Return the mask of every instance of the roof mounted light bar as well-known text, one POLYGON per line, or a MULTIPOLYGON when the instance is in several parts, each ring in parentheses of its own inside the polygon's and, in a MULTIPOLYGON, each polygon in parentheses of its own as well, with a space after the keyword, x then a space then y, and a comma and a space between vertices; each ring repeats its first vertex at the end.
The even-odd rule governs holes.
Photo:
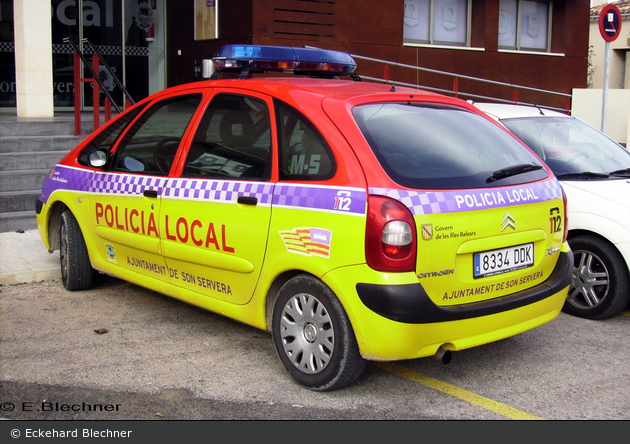
POLYGON ((341 75, 348 75, 357 80, 361 80, 354 72, 356 64, 351 56, 345 52, 312 48, 305 48, 282 46, 228 44, 223 46, 217 51, 212 59, 216 69, 211 78, 216 79, 223 72, 239 72, 238 78, 246 78, 250 72, 291 72, 295 74, 316 77, 331 77, 341 75))

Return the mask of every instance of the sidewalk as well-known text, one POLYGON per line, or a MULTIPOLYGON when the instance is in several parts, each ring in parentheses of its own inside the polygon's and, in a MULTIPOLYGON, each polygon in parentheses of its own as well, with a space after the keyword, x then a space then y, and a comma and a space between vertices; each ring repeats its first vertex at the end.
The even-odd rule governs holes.
POLYGON ((10 285, 24 283, 38 282, 44 280, 60 279, 59 250, 51 254, 46 250, 37 230, 29 230, 22 232, 8 232, 0 233, 0 285, 10 285))

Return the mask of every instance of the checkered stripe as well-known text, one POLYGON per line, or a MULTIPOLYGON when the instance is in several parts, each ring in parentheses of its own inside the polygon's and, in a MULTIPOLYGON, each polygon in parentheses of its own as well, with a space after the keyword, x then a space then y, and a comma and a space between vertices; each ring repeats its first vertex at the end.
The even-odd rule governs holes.
POLYGON ((454 198, 450 196, 450 192, 422 192, 398 189, 388 189, 370 188, 370 194, 377 194, 391 197, 400 201, 411 210, 413 215, 424 214, 437 214, 458 211, 454 198))
MULTIPOLYGON (((164 48, 153 46, 145 47, 125 46, 125 55, 143 56, 156 55, 160 55, 164 52, 164 48)), ((96 45, 98 52, 103 56, 109 55, 112 56, 122 56, 122 46, 102 45, 96 45)), ((74 54, 74 48, 69 44, 65 43, 63 44, 57 43, 52 45, 53 54, 74 54)), ((0 43, 0 51, 14 51, 14 44, 0 43)), ((87 45, 83 50, 84 54, 93 54, 92 49, 87 45)))
POLYGON ((273 184, 269 183, 251 182, 229 181, 200 180, 196 179, 172 179, 169 183, 168 187, 164 189, 163 197, 167 198, 187 200, 209 201, 229 203, 234 203, 239 196, 249 196, 258 198, 258 205, 270 206, 273 188, 273 184))
POLYGON ((273 204, 278 206, 293 207, 357 215, 364 215, 366 206, 366 196, 365 189, 312 186, 303 186, 292 184, 277 184, 274 191, 273 204), (349 206, 344 209, 335 206, 338 197, 349 198, 349 206))
POLYGON ((89 190, 91 192, 109 194, 141 194, 146 188, 155 189, 159 194, 164 187, 168 179, 163 177, 141 176, 122 174, 106 173, 96 172, 89 190))
POLYGON ((488 188, 482 189, 427 192, 382 188, 371 188, 369 193, 388 196, 401 201, 411 210, 414 215, 458 212, 510 206, 520 203, 526 203, 541 202, 561 198, 562 192, 560 184, 554 180, 548 180, 543 182, 512 187, 488 188), (514 193, 522 191, 529 192, 532 197, 527 200, 519 201, 514 199, 514 193), (457 200, 461 201, 465 197, 477 204, 473 206, 459 205, 457 200))

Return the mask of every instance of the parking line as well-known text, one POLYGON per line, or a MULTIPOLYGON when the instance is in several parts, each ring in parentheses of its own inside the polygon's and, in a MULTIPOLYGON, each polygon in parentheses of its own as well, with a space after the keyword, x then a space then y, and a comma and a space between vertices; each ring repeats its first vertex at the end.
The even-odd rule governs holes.
POLYGON ((426 386, 432 388, 487 409, 514 420, 543 420, 544 418, 538 417, 501 403, 460 388, 421 374, 399 365, 387 362, 373 362, 373 364, 380 368, 426 386))

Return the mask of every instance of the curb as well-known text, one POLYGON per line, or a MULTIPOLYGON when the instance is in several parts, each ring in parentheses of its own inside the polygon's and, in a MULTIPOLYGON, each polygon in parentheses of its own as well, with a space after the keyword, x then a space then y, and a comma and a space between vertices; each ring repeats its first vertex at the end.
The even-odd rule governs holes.
POLYGON ((61 278, 58 252, 51 254, 45 248, 37 231, 18 230, 13 232, 0 233, 0 285, 11 285, 38 282, 48 280, 53 280, 61 278))

